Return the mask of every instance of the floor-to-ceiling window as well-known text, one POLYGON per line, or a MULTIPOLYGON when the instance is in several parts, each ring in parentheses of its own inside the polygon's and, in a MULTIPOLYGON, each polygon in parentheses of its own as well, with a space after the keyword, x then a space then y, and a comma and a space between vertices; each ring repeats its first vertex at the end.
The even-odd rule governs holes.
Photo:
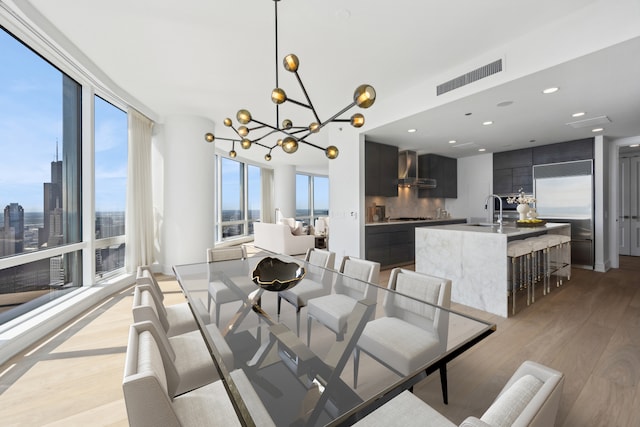
POLYGON ((296 220, 306 222, 304 223, 309 224, 311 219, 312 206, 311 189, 312 181, 311 176, 302 174, 296 174, 296 211, 295 216, 296 220))
POLYGON ((0 27, 0 202, 0 324, 73 289, 82 285, 82 258, 79 244, 82 240, 82 197, 81 169, 82 157, 81 134, 82 86, 45 60, 0 27))
POLYGON ((128 126, 126 113, 100 97, 94 96, 94 141, 95 153, 94 170, 95 182, 94 186, 95 208, 95 264, 96 274, 101 277, 108 273, 116 271, 124 267, 125 251, 125 218, 127 163, 128 126))
POLYGON ((261 218, 261 169, 256 166, 220 156, 216 156, 217 174, 217 181, 216 188, 217 192, 216 209, 218 221, 216 221, 216 242, 247 236, 253 234, 253 223, 261 218))
POLYGON ((329 215, 329 182, 328 177, 316 175, 296 174, 296 219, 312 226, 316 218, 329 215))

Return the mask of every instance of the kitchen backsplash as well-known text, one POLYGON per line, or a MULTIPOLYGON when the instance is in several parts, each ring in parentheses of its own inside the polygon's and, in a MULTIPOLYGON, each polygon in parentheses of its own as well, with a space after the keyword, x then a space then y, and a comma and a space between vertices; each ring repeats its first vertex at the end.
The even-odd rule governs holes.
POLYGON ((417 190, 409 188, 398 188, 398 197, 387 197, 365 196, 365 207, 368 208, 374 205, 383 205, 386 207, 385 212, 385 216, 390 218, 407 217, 427 217, 436 218, 438 209, 445 209, 445 198, 417 198, 417 190))

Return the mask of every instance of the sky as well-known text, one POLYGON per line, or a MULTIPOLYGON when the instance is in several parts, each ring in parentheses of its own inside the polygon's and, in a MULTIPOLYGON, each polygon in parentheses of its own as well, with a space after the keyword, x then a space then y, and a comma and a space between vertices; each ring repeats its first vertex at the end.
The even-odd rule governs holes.
MULTIPOLYGON (((59 145, 59 156, 62 161, 62 73, 0 28, 0 209, 11 203, 20 203, 26 212, 42 211, 44 182, 50 182, 50 163, 56 159, 56 141, 59 145)), ((127 138, 127 118, 125 113, 98 98, 96 105, 96 210, 124 210, 125 201, 127 138)))

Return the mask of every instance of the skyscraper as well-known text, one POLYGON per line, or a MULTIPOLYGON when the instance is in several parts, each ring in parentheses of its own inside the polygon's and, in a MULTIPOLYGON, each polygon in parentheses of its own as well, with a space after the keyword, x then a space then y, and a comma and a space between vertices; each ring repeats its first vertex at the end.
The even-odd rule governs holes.
POLYGON ((56 144, 56 160, 51 163, 51 182, 43 184, 44 188, 44 199, 43 203, 44 219, 43 229, 39 236, 39 246, 43 246, 46 243, 48 247, 62 244, 62 181, 62 161, 58 160, 58 148, 56 144))
POLYGON ((4 226, 0 237, 2 241, 2 245, 0 245, 0 255, 5 256, 24 252, 24 210, 22 206, 17 203, 11 203, 4 208, 4 226))

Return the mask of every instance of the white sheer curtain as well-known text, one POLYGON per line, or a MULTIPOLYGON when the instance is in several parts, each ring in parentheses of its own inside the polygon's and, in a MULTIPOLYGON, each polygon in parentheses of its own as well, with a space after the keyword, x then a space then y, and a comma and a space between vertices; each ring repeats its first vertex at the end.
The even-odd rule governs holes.
POLYGON ((273 200, 274 183, 273 174, 273 170, 265 168, 261 168, 261 221, 265 223, 270 223, 275 222, 273 200))
POLYGON ((153 216, 151 170, 151 146, 153 122, 143 115, 132 109, 128 110, 128 130, 129 134, 128 151, 127 198, 125 226, 126 239, 125 256, 125 267, 127 272, 134 272, 141 265, 150 265, 153 261, 153 216))

